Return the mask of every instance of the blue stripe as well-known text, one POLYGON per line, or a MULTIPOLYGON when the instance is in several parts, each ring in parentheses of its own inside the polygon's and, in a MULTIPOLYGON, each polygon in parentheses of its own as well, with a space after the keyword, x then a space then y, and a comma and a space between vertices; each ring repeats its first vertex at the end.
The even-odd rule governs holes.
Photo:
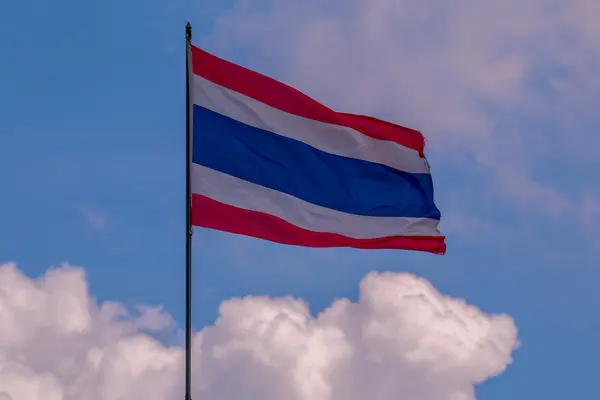
POLYGON ((318 150, 301 142, 252 127, 194 104, 193 162, 256 184, 276 190, 324 207, 356 215, 398 217, 424 217, 439 219, 441 214, 433 202, 433 186, 430 174, 414 174, 401 171, 379 164, 335 155, 318 150))

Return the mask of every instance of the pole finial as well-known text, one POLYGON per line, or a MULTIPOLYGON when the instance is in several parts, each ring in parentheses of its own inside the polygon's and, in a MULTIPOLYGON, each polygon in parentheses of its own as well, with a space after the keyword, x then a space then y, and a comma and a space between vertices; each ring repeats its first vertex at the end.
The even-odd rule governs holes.
POLYGON ((192 27, 190 23, 188 22, 186 25, 185 29, 186 35, 186 39, 191 42, 192 36, 192 27))

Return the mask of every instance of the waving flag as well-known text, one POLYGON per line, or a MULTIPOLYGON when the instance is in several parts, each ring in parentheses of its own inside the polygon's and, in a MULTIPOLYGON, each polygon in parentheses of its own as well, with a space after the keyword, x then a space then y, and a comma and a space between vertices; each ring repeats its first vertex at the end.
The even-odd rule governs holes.
POLYGON ((314 247, 349 247, 369 249, 408 249, 443 254, 446 249, 444 238, 437 229, 441 214, 434 203, 434 191, 428 164, 424 156, 424 139, 420 132, 369 117, 335 112, 293 88, 265 76, 226 61, 190 45, 191 61, 189 80, 192 122, 191 189, 191 221, 192 225, 260 238, 284 244, 314 247))

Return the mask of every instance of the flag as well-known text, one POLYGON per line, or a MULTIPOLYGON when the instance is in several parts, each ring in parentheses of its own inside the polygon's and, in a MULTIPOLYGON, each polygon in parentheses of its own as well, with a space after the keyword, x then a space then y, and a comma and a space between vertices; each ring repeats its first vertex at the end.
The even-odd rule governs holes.
POLYGON ((271 78, 229 62, 190 45, 191 65, 189 77, 191 128, 191 225, 250 236, 284 244, 312 247, 348 247, 368 249, 404 249, 443 254, 446 249, 445 240, 438 230, 440 212, 434 203, 434 191, 429 165, 424 155, 424 139, 420 132, 371 117, 336 112, 295 89, 271 78))

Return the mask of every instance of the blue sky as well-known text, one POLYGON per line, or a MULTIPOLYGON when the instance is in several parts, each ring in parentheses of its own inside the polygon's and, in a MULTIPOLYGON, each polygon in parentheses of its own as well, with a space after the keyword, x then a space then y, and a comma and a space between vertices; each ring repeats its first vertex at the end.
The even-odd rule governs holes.
MULTIPOLYGON (((0 65, 0 156, 0 261, 14 261, 29 276, 41 276, 48 267, 65 262, 85 268, 91 292, 100 300, 115 300, 131 306, 139 303, 162 304, 182 327, 184 298, 184 26, 188 19, 194 26, 194 43, 229 59, 302 86, 309 76, 290 49, 263 43, 266 33, 251 36, 247 31, 230 29, 247 12, 230 2, 161 1, 45 2, 37 1, 7 3, 0 14, 0 44, 4 53, 0 65)), ((447 133, 433 122, 428 142, 438 205, 444 216, 441 229, 447 235, 448 254, 442 257, 408 252, 300 249, 198 229, 194 237, 194 329, 213 323, 221 301, 244 295, 296 296, 307 300, 315 313, 340 297, 357 298, 359 282, 368 271, 407 271, 428 279, 442 294, 465 299, 487 313, 507 313, 515 320, 521 345, 506 372, 477 388, 479 400, 595 398, 600 395, 595 379, 600 348, 596 337, 600 323, 594 312, 600 304, 597 286, 600 276, 597 214, 579 218, 584 196, 598 194, 597 129, 599 121, 593 111, 600 92, 587 93, 563 121, 551 110, 569 97, 556 93, 557 102, 547 107, 512 106, 512 96, 489 98, 483 89, 468 99, 480 99, 478 110, 507 134, 479 152, 452 138, 462 126, 449 126, 447 133), (531 201, 504 194, 525 191, 524 187, 509 188, 514 175, 498 173, 497 164, 512 162, 510 157, 499 160, 488 155, 506 151, 523 134, 525 145, 514 155, 519 172, 565 199, 557 212, 547 212, 535 194, 531 201)), ((584 78, 594 63, 581 60, 585 68, 546 60, 528 75, 529 94, 552 97, 545 85, 556 73, 584 78)), ((364 110, 405 122, 374 100, 364 110)), ((335 83, 316 94, 336 105, 335 83)), ((268 1, 249 8, 248 14, 269 13, 268 1)), ((358 99, 347 107, 361 109, 358 99)), ((306 19, 318 12, 308 9, 306 19)), ((298 43, 290 39, 287 48, 298 43)))

